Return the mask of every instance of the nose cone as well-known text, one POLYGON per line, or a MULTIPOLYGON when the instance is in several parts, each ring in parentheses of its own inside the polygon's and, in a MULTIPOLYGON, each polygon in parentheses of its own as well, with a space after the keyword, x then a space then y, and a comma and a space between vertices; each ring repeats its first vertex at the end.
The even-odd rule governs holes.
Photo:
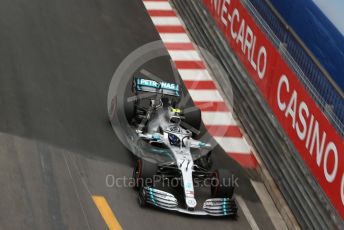
POLYGON ((193 198, 186 198, 186 203, 189 210, 194 210, 197 204, 196 200, 193 198))

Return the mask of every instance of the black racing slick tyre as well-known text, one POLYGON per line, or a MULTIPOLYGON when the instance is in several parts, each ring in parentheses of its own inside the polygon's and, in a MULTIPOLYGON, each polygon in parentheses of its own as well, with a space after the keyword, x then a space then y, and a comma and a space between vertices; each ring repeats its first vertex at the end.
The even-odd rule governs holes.
POLYGON ((133 174, 134 186, 135 189, 139 189, 145 186, 152 186, 153 184, 154 175, 156 175, 157 169, 157 165, 153 163, 140 159, 138 159, 135 166, 133 170, 133 174))
POLYGON ((132 84, 127 86, 125 96, 126 100, 124 104, 124 110, 127 120, 129 123, 130 124, 132 123, 136 114, 135 113, 136 99, 135 97, 136 93, 134 92, 132 84))
POLYGON ((232 176, 230 172, 228 170, 220 169, 214 171, 212 176, 211 187, 211 197, 214 198, 232 198, 234 192, 234 188, 232 180, 232 176))
POLYGON ((134 118, 135 114, 135 101, 129 101, 127 98, 127 101, 124 106, 125 106, 125 115, 129 124, 131 124, 134 118))
POLYGON ((204 156, 203 156, 195 161, 195 164, 206 170, 210 170, 213 164, 212 158, 211 155, 212 151, 210 151, 204 156))
POLYGON ((144 192, 144 190, 141 186, 141 188, 138 195, 138 202, 140 207, 143 207, 147 206, 147 202, 144 192))

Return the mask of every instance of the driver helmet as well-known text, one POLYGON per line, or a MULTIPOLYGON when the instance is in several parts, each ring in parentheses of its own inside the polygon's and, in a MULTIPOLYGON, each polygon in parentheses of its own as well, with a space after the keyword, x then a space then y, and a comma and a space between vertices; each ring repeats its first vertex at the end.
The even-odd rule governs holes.
POLYGON ((181 110, 181 109, 170 107, 169 106, 168 117, 169 115, 169 120, 171 123, 175 123, 179 124, 181 120, 181 116, 180 115, 182 111, 181 110))

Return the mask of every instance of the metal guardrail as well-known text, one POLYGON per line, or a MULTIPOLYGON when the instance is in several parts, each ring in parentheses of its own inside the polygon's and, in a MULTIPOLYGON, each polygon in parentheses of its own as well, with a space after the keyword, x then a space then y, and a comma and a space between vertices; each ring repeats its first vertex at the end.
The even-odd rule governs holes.
POLYGON ((338 87, 329 74, 322 66, 298 36, 284 21, 268 0, 242 0, 244 4, 259 25, 268 36, 273 43, 279 50, 283 57, 296 74, 312 97, 339 133, 344 137, 344 95, 342 90, 338 87))
MULTIPOLYGON (((252 79, 240 63, 233 52, 228 45, 223 34, 217 28, 212 18, 204 7, 201 0, 172 0, 173 4, 184 21, 188 30, 197 45, 207 50, 207 52, 202 53, 206 60, 208 66, 213 73, 221 71, 207 55, 208 51, 218 60, 225 74, 214 74, 218 82, 231 82, 234 98, 233 108, 250 138, 265 165, 270 172, 274 180, 301 226, 305 229, 336 229, 343 228, 341 219, 336 212, 320 187, 291 143, 278 122, 274 117, 272 112, 260 94, 252 79)), ((231 97, 226 92, 225 84, 220 84, 226 97, 231 97)))

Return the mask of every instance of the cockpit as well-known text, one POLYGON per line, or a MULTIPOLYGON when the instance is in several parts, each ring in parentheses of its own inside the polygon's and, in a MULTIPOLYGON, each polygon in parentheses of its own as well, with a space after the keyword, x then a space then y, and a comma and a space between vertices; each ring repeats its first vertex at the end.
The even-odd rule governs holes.
POLYGON ((163 131, 168 134, 168 138, 170 145, 178 147, 186 147, 186 140, 188 140, 192 135, 191 131, 182 128, 178 125, 172 125, 163 131))

